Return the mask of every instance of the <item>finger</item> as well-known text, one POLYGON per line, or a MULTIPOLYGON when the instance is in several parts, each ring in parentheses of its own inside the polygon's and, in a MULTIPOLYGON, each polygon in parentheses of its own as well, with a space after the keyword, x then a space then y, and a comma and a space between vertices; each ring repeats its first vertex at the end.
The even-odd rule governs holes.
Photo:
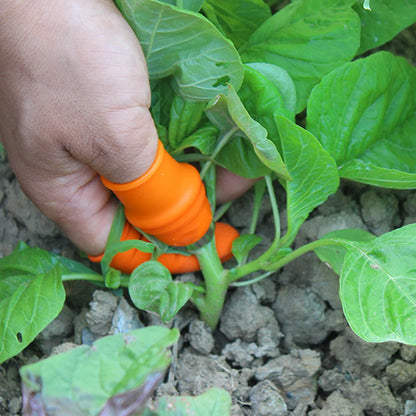
POLYGON ((260 178, 250 179, 244 178, 227 170, 227 169, 221 167, 217 167, 217 185, 216 190, 217 202, 220 204, 233 200, 241 196, 253 186, 260 178))
MULTIPOLYGON (((146 108, 138 106, 131 108, 127 108, 113 112, 107 115, 107 127, 95 130, 96 135, 90 134, 83 139, 73 140, 66 139, 62 146, 73 158, 92 168, 96 172, 112 182, 117 183, 125 183, 136 179, 144 174, 151 166, 155 158, 158 145, 158 135, 150 111, 146 108)), ((98 120, 93 121, 98 124, 98 120)))

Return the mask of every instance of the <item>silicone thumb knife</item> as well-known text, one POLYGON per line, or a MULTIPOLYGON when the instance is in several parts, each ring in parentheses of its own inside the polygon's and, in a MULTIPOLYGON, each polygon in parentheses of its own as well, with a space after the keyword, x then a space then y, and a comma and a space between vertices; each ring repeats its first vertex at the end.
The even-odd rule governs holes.
MULTIPOLYGON (((167 267, 172 274, 181 273, 195 272, 200 269, 199 263, 197 258, 194 254, 189 256, 173 253, 164 253, 156 260, 167 267)), ((111 261, 111 267, 129 275, 137 267, 141 264, 151 259, 151 253, 146 253, 142 252, 137 249, 130 249, 130 250, 116 254, 111 261)), ((231 250, 233 240, 239 236, 238 232, 230 225, 223 223, 217 223, 215 229, 216 246, 219 257, 222 262, 229 260, 232 256, 231 250)), ((120 241, 133 240, 137 240, 148 241, 145 237, 130 224, 126 221, 120 241)), ((90 260, 94 262, 100 262, 104 254, 97 256, 89 256, 90 260)))
MULTIPOLYGON (((198 171, 190 164, 177 162, 164 148, 159 140, 156 157, 152 165, 142 176, 128 183, 118 184, 102 178, 104 185, 114 193, 124 206, 127 221, 120 240, 137 239, 145 238, 135 229, 131 225, 171 246, 197 246, 206 243, 211 236, 210 229, 212 218, 210 205, 206 195, 205 188, 198 171)), ((238 232, 231 226, 219 223, 215 227, 215 236, 218 254, 222 261, 228 260, 232 256, 231 251, 232 241, 238 237, 238 232)), ((176 254, 164 254, 157 259, 173 273, 180 273, 199 270, 199 265, 195 256, 188 256, 176 254)), ((150 259, 150 254, 133 249, 127 252, 117 254, 112 261, 111 266, 127 273, 131 271, 140 264, 150 259)), ((88 256, 93 261, 100 261, 102 256, 88 256)))
POLYGON ((117 184, 102 178, 104 185, 114 193, 124 206, 126 219, 135 227, 171 246, 184 246, 194 243, 203 237, 209 229, 212 219, 211 209, 206 194, 204 185, 196 168, 189 164, 177 162, 164 148, 160 140, 154 162, 147 172, 137 179, 127 183, 117 184))

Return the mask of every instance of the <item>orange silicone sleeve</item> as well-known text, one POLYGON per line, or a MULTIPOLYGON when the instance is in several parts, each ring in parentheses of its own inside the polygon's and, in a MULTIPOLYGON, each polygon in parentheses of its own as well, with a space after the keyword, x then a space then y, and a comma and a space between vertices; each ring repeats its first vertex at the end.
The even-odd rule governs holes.
POLYGON ((177 162, 164 148, 162 142, 159 141, 156 157, 151 167, 140 177, 128 183, 117 184, 102 178, 103 184, 115 194, 124 206, 126 218, 132 224, 146 233, 154 236, 167 244, 174 246, 183 246, 191 244, 197 241, 206 233, 212 220, 212 215, 210 205, 206 195, 205 188, 198 171, 190 164, 177 162))
MULTIPOLYGON (((193 272, 199 270, 200 266, 195 255, 188 256, 172 253, 164 253, 157 260, 166 267, 174 274, 193 272)), ((239 235, 238 231, 228 224, 222 223, 217 223, 215 229, 215 237, 217 252, 222 262, 229 260, 232 256, 232 243, 239 235)), ((116 254, 112 260, 110 266, 127 274, 131 274, 134 269, 151 258, 151 254, 142 252, 136 249, 130 249, 130 250, 116 254)), ((124 241, 133 239, 147 241, 140 232, 135 229, 130 223, 126 221, 120 241, 124 241)), ((102 259, 103 255, 99 256, 89 256, 89 259, 94 262, 98 262, 102 259)))

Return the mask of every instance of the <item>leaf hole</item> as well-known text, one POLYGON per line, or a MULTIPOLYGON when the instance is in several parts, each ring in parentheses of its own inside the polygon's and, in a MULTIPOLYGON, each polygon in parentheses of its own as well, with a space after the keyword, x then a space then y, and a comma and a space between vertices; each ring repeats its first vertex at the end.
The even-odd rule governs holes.
POLYGON ((215 88, 221 86, 226 86, 229 81, 230 81, 230 77, 228 75, 224 75, 216 80, 216 81, 212 86, 215 88))
POLYGON ((220 67, 228 68, 230 64, 229 62, 217 62, 216 61, 215 66, 220 67))

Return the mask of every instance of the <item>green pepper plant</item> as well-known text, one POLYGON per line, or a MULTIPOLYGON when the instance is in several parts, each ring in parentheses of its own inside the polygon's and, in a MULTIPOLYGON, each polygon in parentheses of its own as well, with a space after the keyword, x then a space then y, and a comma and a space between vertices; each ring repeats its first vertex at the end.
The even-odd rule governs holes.
POLYGON ((162 284, 159 298, 155 295, 151 276, 161 276, 167 273, 155 262, 141 266, 131 275, 130 296, 142 308, 163 312, 169 304, 177 306, 190 299, 199 311, 202 318, 213 328, 217 325, 228 287, 255 272, 263 273, 255 281, 276 271, 292 260, 309 251, 314 251, 340 274, 340 294, 346 318, 355 332, 368 341, 393 340, 415 344, 415 310, 413 235, 415 225, 410 225, 377 238, 361 230, 337 232, 292 251, 293 242, 300 227, 312 211, 338 189, 340 178, 386 188, 413 189, 416 184, 416 169, 414 132, 416 101, 415 91, 416 69, 404 59, 387 52, 369 52, 415 21, 416 6, 397 4, 395 12, 401 23, 390 24, 387 1, 374 1, 370 6, 359 1, 294 1, 274 14, 262 1, 186 1, 182 4, 188 11, 171 6, 172 2, 117 0, 116 4, 140 39, 148 63, 153 93, 152 111, 162 141, 173 156, 182 161, 199 162, 211 203, 215 210, 215 164, 247 178, 265 177, 256 187, 253 217, 250 232, 235 241, 233 251, 237 264, 227 269, 218 261, 214 241, 195 251, 201 266, 204 282, 201 288, 179 290, 167 294, 162 284), (275 237, 269 248, 256 259, 247 260, 250 250, 261 240, 255 233, 257 215, 265 189, 271 202, 275 228, 275 237), (287 231, 281 236, 280 214, 272 180, 279 181, 286 193, 287 231), (303 126, 296 122, 306 109, 306 121, 303 126), (381 31, 376 22, 380 20, 385 22, 381 31))
POLYGON ((163 321, 169 321, 187 302, 191 302, 211 329, 217 326, 229 286, 247 284, 268 276, 303 254, 313 251, 340 276, 340 296, 346 319, 353 330, 369 342, 395 341, 416 345, 416 224, 411 224, 377 237, 363 230, 340 230, 294 249, 294 241, 300 228, 312 211, 338 190, 341 179, 384 188, 409 190, 416 188, 416 69, 404 58, 378 49, 416 21, 416 1, 381 0, 294 0, 283 7, 278 1, 248 0, 114 0, 117 6, 140 40, 147 62, 152 90, 152 114, 164 146, 177 160, 199 164, 215 219, 220 218, 230 205, 217 206, 215 199, 215 166, 221 166, 245 178, 262 178, 255 186, 252 218, 248 232, 233 242, 233 262, 220 264, 213 239, 201 247, 171 248, 149 237, 150 241, 119 241, 124 220, 122 208, 115 217, 100 274, 76 261, 21 244, 10 256, 0 259, 0 362, 18 353, 59 313, 65 300, 64 281, 84 279, 112 289, 127 287, 132 301, 138 308, 159 313, 163 321), (197 255, 201 268, 202 283, 198 285, 174 280, 166 268, 156 261, 163 251, 197 255), (270 199, 274 224, 274 239, 268 248, 256 258, 249 252, 262 240, 256 233, 257 219, 264 195, 270 199), (131 275, 124 275, 110 267, 112 255, 133 247, 153 252, 152 259, 136 268, 131 275), (275 193, 277 186, 286 196, 286 207, 279 207, 275 193), (283 234, 280 220, 285 211, 287 226, 283 234))

